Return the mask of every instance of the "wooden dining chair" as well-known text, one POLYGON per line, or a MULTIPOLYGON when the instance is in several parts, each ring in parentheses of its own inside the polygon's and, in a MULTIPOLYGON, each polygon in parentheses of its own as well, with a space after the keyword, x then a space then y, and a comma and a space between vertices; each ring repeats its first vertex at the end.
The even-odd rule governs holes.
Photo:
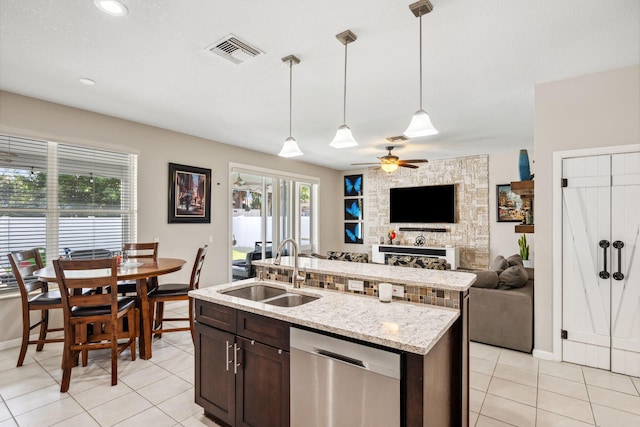
POLYGON ((118 357, 126 348, 130 348, 131 360, 135 360, 136 317, 135 316, 135 297, 119 297, 115 291, 117 282, 117 259, 113 257, 108 259, 82 260, 54 260, 53 262, 61 295, 64 316, 65 336, 62 365, 63 373, 60 391, 65 393, 69 388, 72 368, 76 362, 80 353, 82 354, 82 364, 86 367, 88 350, 111 349, 111 385, 117 385, 117 365, 118 357), (118 343, 119 332, 126 318, 128 327, 126 342, 118 343), (90 294, 84 293, 87 289, 93 290, 90 294))
POLYGON ((13 273, 19 288, 21 299, 23 325, 22 330, 22 342, 17 364, 17 368, 23 365, 27 350, 28 344, 37 344, 36 351, 42 351, 45 343, 63 342, 63 338, 47 338, 47 333, 63 331, 65 328, 49 328, 49 310, 62 308, 61 296, 59 291, 48 291, 48 282, 44 282, 33 276, 33 272, 43 267, 43 263, 38 249, 9 252, 8 256, 13 273), (30 331, 40 326, 38 339, 30 341, 30 331), (31 311, 40 311, 40 320, 32 325, 31 311))
POLYGON ((152 324, 152 333, 161 338, 162 334, 167 332, 190 331, 194 341, 193 318, 194 314, 193 299, 188 296, 188 291, 199 288, 200 275, 208 247, 208 245, 205 245, 198 249, 191 275, 189 283, 171 283, 161 284, 149 293, 149 311, 152 324), (188 308, 189 312, 188 317, 172 318, 164 318, 164 303, 170 301, 179 301, 181 300, 189 300, 188 308), (163 321, 180 321, 189 322, 189 326, 168 328, 163 328, 163 321))
MULTIPOLYGON (((158 254, 158 242, 151 242, 149 243, 123 243, 122 248, 122 263, 124 260, 147 259, 157 260, 158 254)), ((130 280, 128 281, 119 281, 117 287, 118 293, 124 296, 130 294, 136 294, 136 280, 130 280)), ((152 278, 153 282, 149 284, 149 290, 157 285, 157 278, 152 278)))

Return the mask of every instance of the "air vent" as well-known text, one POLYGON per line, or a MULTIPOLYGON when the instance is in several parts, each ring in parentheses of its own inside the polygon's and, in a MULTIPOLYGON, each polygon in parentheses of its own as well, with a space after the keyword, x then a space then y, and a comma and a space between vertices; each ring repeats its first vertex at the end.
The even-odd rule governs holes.
POLYGON ((388 141, 392 143, 397 143, 401 142, 406 141, 409 139, 403 135, 399 135, 401 136, 396 136, 384 138, 388 141))
POLYGON ((263 53, 257 48, 239 39, 235 35, 230 34, 207 48, 211 52, 220 56, 236 64, 242 63, 263 53))

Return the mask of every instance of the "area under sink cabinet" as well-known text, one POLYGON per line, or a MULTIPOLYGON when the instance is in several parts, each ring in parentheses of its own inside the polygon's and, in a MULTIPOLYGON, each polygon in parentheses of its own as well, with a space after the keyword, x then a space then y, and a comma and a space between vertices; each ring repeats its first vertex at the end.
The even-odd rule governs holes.
POLYGON ((219 305, 196 300, 195 345, 195 402, 204 408, 206 415, 230 426, 277 427, 289 426, 289 323, 219 305))

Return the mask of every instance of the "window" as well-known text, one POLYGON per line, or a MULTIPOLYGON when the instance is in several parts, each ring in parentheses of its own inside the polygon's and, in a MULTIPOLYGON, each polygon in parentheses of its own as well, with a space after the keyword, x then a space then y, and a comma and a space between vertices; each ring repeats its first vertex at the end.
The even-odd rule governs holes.
POLYGON ((0 135, 0 293, 15 291, 16 286, 6 254, 12 251, 40 247, 44 263, 67 253, 76 258, 92 253, 108 253, 120 249, 124 241, 135 240, 136 219, 135 200, 136 186, 137 156, 129 154, 0 135))

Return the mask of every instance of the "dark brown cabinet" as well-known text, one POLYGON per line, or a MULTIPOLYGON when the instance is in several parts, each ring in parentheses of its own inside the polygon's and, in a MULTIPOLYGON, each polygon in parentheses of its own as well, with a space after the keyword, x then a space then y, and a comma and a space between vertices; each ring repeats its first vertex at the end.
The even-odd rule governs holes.
POLYGON ((214 304, 196 300, 195 347, 195 402, 204 408, 207 415, 229 426, 274 427, 289 426, 289 327, 288 323, 214 304))

